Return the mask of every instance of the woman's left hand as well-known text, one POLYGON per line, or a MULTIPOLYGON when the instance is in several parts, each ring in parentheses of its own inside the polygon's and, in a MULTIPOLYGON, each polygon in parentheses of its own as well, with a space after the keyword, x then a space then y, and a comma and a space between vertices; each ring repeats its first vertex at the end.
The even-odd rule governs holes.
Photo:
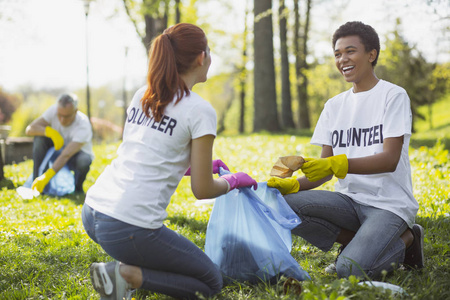
MULTIPOLYGON (((222 161, 219 159, 215 160, 213 160, 213 174, 218 174, 220 171, 220 167, 228 171, 230 171, 226 164, 222 161)), ((190 166, 189 168, 186 172, 184 176, 189 176, 191 175, 191 171, 190 166)))

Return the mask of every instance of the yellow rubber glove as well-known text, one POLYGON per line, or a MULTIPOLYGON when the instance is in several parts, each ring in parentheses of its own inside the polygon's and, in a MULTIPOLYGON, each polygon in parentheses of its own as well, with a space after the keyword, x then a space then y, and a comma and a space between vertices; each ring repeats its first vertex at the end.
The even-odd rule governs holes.
POLYGON ((61 149, 64 144, 64 140, 63 138, 58 131, 49 126, 48 125, 45 129, 45 136, 51 138, 54 144, 55 150, 57 150, 61 149))
POLYGON ((345 154, 335 156, 331 156, 326 158, 313 159, 315 158, 305 158, 306 161, 301 168, 307 179, 312 182, 317 181, 323 178, 334 174, 338 178, 343 179, 346 177, 348 170, 348 160, 345 154))
POLYGON ((295 177, 287 178, 271 177, 267 182, 268 187, 270 187, 278 189, 281 193, 283 195, 294 193, 298 192, 300 188, 300 185, 298 181, 295 177))
POLYGON ((50 168, 42 175, 38 177, 33 181, 32 185, 32 189, 37 191, 41 194, 45 187, 51 179, 52 178, 53 178, 56 173, 55 172, 52 168, 50 168))

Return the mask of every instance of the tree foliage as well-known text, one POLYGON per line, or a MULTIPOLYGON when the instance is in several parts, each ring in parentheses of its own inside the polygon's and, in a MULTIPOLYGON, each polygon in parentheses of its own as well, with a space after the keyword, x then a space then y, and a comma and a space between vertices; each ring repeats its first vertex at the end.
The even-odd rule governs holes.
MULTIPOLYGON (((380 79, 387 80, 404 88, 410 96, 413 115, 413 131, 415 128, 414 123, 419 119, 424 119, 425 115, 419 112, 419 107, 426 105, 430 106, 444 96, 450 89, 450 63, 443 64, 439 64, 427 62, 423 55, 416 48, 407 43, 398 29, 394 29, 391 33, 386 36, 386 40, 380 54, 378 63, 375 68, 375 72, 380 79)), ((307 71, 307 77, 311 80, 308 89, 310 100, 312 124, 316 123, 325 102, 330 98, 350 88, 351 84, 347 83, 335 68, 333 58, 328 56, 325 61, 317 62, 307 71)), ((427 119, 431 120, 432 116, 428 115, 427 119)))
POLYGON ((396 27, 393 32, 389 34, 385 44, 385 48, 380 55, 379 66, 376 70, 377 75, 381 78, 396 84, 404 88, 410 97, 412 110, 414 120, 418 118, 424 119, 424 116, 417 111, 419 107, 425 105, 430 105, 439 99, 445 91, 445 86, 448 85, 448 77, 437 64, 429 63, 417 49, 407 43, 396 27))
POLYGON ((318 62, 312 64, 306 74, 309 79, 308 90, 310 109, 311 124, 314 127, 317 121, 326 101, 332 97, 350 88, 351 84, 346 82, 342 77, 342 76, 336 68, 334 61, 334 57, 328 57, 318 62))
MULTIPOLYGON (((238 93, 236 91, 235 84, 233 81, 234 77, 224 73, 209 78, 207 84, 198 84, 194 86, 193 91, 197 93, 207 100, 211 102, 217 113, 218 121, 218 127, 217 131, 220 133, 225 130, 225 117, 232 104, 238 93)), ((238 124, 238 120, 236 118, 234 123, 238 124)))
MULTIPOLYGON (((140 38, 148 53, 153 38, 160 34, 167 28, 169 24, 175 24, 180 22, 182 13, 180 12, 181 4, 181 0, 123 0, 124 5, 126 12, 134 26, 136 31, 140 38)), ((191 0, 191 5, 197 1, 191 0)))

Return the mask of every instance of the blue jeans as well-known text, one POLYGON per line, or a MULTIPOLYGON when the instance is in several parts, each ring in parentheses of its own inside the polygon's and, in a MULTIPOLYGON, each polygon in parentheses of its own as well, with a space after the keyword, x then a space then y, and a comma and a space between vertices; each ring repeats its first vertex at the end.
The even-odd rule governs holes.
POLYGON ((196 299, 196 291, 207 297, 211 296, 221 291, 223 283, 221 274, 218 268, 201 249, 189 240, 164 226, 158 229, 148 229, 135 226, 125 223, 94 210, 85 204, 82 210, 82 218, 84 227, 90 238, 101 246, 114 259, 123 263, 141 267, 143 278, 143 282, 140 288, 154 292, 168 295, 177 298, 196 299))
POLYGON ((324 251, 330 250, 342 229, 356 232, 355 236, 340 254, 336 264, 337 275, 341 278, 353 275, 361 277, 365 274, 372 278, 378 278, 383 270, 391 271, 404 261, 405 245, 400 237, 408 227, 405 221, 393 213, 386 210, 360 204, 354 201, 349 197, 341 193, 319 190, 310 190, 284 196, 287 202, 302 220, 301 224, 292 230, 293 234, 297 235, 324 251))
MULTIPOLYGON (((89 171, 92 160, 91 156, 83 151, 79 151, 68 160, 67 165, 71 171, 74 171, 75 187, 75 192, 83 192, 83 184, 89 171)), ((50 138, 42 136, 35 136, 33 144, 33 160, 34 164, 33 173, 33 180, 39 176, 39 168, 47 153, 50 148, 54 146, 53 142, 50 138)))

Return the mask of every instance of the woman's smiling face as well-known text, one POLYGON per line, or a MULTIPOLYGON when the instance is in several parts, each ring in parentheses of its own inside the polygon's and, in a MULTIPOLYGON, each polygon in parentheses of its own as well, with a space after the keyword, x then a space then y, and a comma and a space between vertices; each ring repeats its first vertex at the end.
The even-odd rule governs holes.
POLYGON ((359 37, 355 35, 339 38, 336 42, 334 50, 335 60, 336 66, 347 82, 351 82, 355 84, 361 83, 365 78, 369 78, 373 73, 373 68, 372 63, 376 56, 376 50, 374 50, 367 52, 359 37))

